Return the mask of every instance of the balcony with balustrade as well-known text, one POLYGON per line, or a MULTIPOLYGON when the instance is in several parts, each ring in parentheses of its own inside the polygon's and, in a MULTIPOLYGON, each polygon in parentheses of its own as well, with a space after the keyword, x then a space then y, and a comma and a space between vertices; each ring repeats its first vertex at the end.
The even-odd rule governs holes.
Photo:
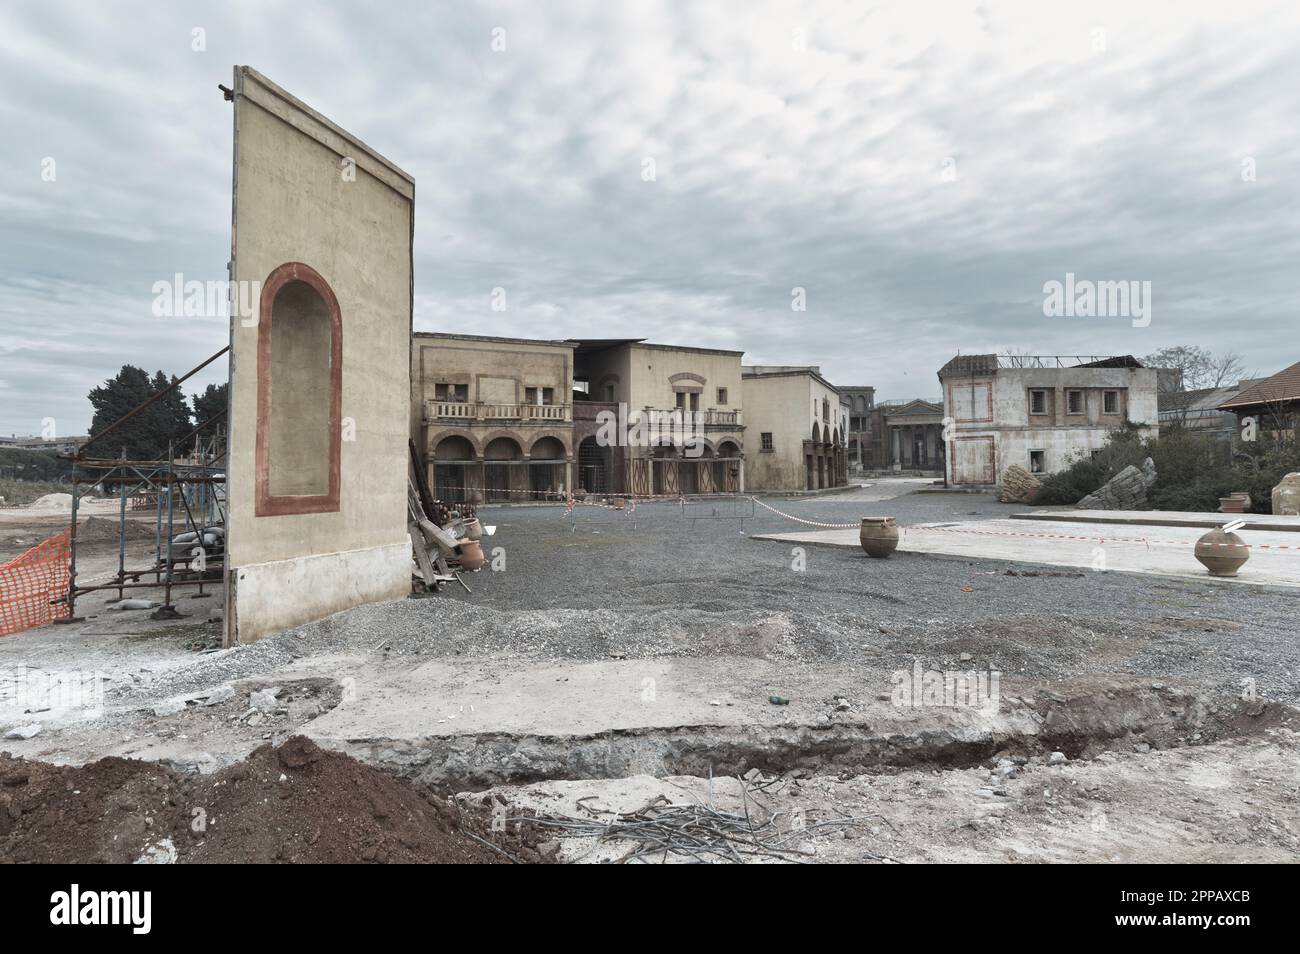
POLYGON ((731 430, 744 430, 743 419, 741 409, 722 410, 717 408, 691 412, 678 407, 661 409, 646 408, 641 411, 642 415, 654 414, 657 421, 665 422, 679 418, 687 422, 692 420, 703 427, 704 431, 731 430), (693 415, 692 419, 686 415, 693 415))
POLYGON ((494 425, 502 424, 556 426, 570 424, 573 418, 571 404, 537 404, 523 403, 501 404, 494 403, 427 400, 425 404, 424 422, 466 426, 479 424, 494 425))

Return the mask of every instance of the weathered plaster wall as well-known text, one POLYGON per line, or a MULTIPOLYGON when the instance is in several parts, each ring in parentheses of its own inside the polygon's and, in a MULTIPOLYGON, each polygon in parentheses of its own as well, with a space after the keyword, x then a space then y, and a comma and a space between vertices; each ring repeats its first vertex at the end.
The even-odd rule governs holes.
MULTIPOLYGON (((810 431, 812 423, 817 423, 823 431, 829 426, 832 436, 838 431, 840 436, 844 434, 847 424, 846 415, 840 404, 840 398, 838 392, 824 384, 814 376, 808 376, 809 397, 810 431), (828 417, 823 418, 823 408, 828 408, 828 417)), ((824 441, 830 442, 831 437, 823 437, 824 441)))
POLYGON ((319 272, 337 298, 341 320, 341 425, 339 502, 336 511, 257 516, 254 507, 259 375, 258 316, 232 316, 227 622, 227 641, 247 642, 358 603, 402 597, 409 592, 411 558, 406 532, 407 441, 410 425, 411 244, 414 182, 408 175, 253 70, 241 66, 235 70, 235 187, 231 278, 237 282, 263 282, 281 264, 298 261, 319 272), (345 160, 356 163, 351 180, 345 160))
POLYGON ((467 385, 469 402, 500 403, 524 403, 526 387, 553 388, 553 404, 570 404, 572 384, 572 344, 497 340, 487 338, 418 335, 413 338, 413 372, 420 398, 426 401, 434 400, 436 384, 443 383, 467 385))
POLYGON ((994 480, 999 481, 1004 470, 1014 463, 1029 469, 1031 451, 1044 451, 1044 472, 1051 473, 1069 466, 1073 461, 1104 446, 1111 431, 1129 422, 1139 426, 1144 437, 1158 434, 1156 369, 1144 368, 1002 368, 995 375, 953 376, 944 380, 946 413, 955 419, 955 435, 959 452, 949 455, 949 479, 956 484, 978 484, 970 465, 972 448, 988 446, 985 439, 991 439, 994 456, 994 480), (1048 391, 1047 414, 1030 414, 1029 393, 1039 388, 1048 391), (1068 414, 1067 391, 1082 390, 1085 405, 1081 414, 1068 414), (1103 391, 1119 391, 1120 414, 1104 414, 1103 391))
POLYGON ((805 490, 808 485, 805 441, 812 441, 816 427, 817 444, 814 453, 823 455, 822 478, 827 488, 838 484, 838 463, 833 461, 830 446, 837 431, 842 442, 847 421, 847 408, 842 405, 839 392, 816 374, 799 368, 772 374, 745 374, 743 387, 746 419, 745 445, 748 487, 756 491, 793 492, 805 490), (773 451, 763 451, 761 436, 765 431, 773 434, 773 451))
POLYGON ((629 359, 630 389, 628 403, 633 410, 645 407, 669 409, 675 406, 675 394, 670 377, 683 372, 697 374, 705 379, 700 394, 699 407, 702 412, 711 409, 729 411, 741 408, 741 353, 715 352, 685 348, 652 347, 645 345, 631 345, 629 359), (720 387, 728 389, 728 404, 718 404, 716 390, 720 387))
POLYGON ((803 442, 811 436, 811 392, 808 377, 797 375, 753 375, 745 377, 743 385, 746 420, 745 443, 747 489, 754 491, 797 491, 806 488, 806 475, 803 442), (773 434, 773 451, 762 451, 761 435, 764 431, 773 434))

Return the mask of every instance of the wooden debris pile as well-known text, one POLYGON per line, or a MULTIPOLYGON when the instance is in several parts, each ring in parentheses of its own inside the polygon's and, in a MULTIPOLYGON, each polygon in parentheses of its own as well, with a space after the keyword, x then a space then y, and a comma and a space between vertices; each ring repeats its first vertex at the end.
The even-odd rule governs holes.
POLYGON ((469 504, 447 503, 433 498, 413 440, 409 445, 412 466, 408 481, 408 532, 411 540, 416 570, 413 574, 413 591, 418 592, 436 592, 443 583, 456 581, 469 593, 469 588, 460 575, 460 571, 477 571, 485 562, 480 542, 481 528, 475 509, 469 504))

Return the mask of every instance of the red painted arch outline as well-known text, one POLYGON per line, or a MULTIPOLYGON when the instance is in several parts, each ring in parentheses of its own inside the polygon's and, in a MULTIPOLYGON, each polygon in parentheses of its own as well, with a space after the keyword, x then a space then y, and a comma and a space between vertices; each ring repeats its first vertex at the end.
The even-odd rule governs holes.
POLYGON ((301 262, 288 262, 274 269, 264 282, 260 295, 257 352, 257 421, 255 461, 255 513, 257 517, 312 513, 337 512, 340 508, 340 486, 342 346, 341 311, 336 297, 328 283, 316 270, 301 262), (328 491, 317 495, 271 495, 269 486, 270 446, 269 423, 273 393, 271 366, 271 337, 273 305, 280 290, 292 281, 301 281, 312 287, 326 303, 331 325, 328 491))

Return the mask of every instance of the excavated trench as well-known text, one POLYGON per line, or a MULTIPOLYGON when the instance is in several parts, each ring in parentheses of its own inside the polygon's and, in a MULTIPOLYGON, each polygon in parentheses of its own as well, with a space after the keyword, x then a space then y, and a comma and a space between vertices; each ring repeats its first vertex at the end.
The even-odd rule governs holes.
POLYGON ((1240 699, 1155 683, 1109 683, 1104 688, 1092 685, 1037 690, 1005 702, 996 714, 947 710, 931 714, 909 710, 905 720, 887 705, 832 724, 743 726, 701 725, 612 730, 583 735, 545 735, 502 733, 430 736, 416 740, 354 739, 330 744, 364 761, 445 792, 482 790, 493 786, 555 780, 606 779, 638 775, 738 775, 755 768, 768 774, 793 771, 870 773, 971 768, 996 757, 1040 755, 1060 750, 1072 759, 1092 757, 1105 751, 1143 752, 1253 736, 1275 726, 1300 728, 1300 710, 1278 703, 1240 699))

